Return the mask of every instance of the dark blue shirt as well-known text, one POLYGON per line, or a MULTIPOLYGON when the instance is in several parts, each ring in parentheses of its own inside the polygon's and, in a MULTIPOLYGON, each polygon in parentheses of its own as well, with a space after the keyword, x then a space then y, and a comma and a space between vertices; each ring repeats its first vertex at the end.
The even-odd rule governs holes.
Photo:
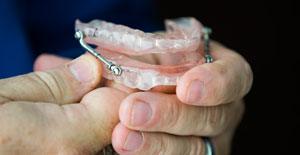
POLYGON ((35 57, 44 52, 57 54, 63 56, 74 58, 84 52, 74 38, 74 23, 77 18, 84 22, 87 22, 93 19, 101 19, 121 24, 123 24, 146 31, 152 31, 159 28, 159 24, 156 23, 156 12, 154 6, 153 1, 149 0, 62 0, 51 0, 47 1, 35 0, 0 0, 0 74, 0 78, 8 77, 26 73, 32 71, 32 67, 35 57))

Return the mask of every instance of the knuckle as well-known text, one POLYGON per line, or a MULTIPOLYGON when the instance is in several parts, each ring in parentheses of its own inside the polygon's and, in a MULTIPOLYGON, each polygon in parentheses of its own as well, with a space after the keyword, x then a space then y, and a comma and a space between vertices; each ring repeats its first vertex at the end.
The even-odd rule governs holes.
POLYGON ((239 76, 239 77, 235 79, 239 79, 239 87, 240 85, 237 95, 238 93, 238 97, 242 98, 244 95, 248 93, 252 85, 253 77, 253 73, 250 64, 246 61, 244 57, 238 54, 236 54, 235 58, 235 62, 239 62, 239 65, 237 66, 240 66, 237 71, 237 76, 239 76))
POLYGON ((167 105, 166 109, 168 109, 168 114, 163 116, 168 117, 162 122, 168 125, 166 125, 167 129, 168 130, 177 129, 176 125, 177 126, 182 124, 180 124, 181 119, 183 116, 183 108, 181 108, 179 103, 177 102, 173 103, 169 103, 165 105, 167 105))
POLYGON ((35 74, 35 78, 39 79, 38 80, 43 86, 44 91, 41 92, 47 92, 46 96, 50 96, 51 100, 52 98, 54 102, 60 101, 64 101, 62 100, 64 96, 63 96, 66 86, 64 83, 64 81, 60 80, 58 76, 57 78, 57 75, 51 72, 38 72, 35 74))
POLYGON ((182 154, 182 148, 186 148, 185 143, 179 143, 186 138, 184 136, 183 138, 175 137, 175 136, 163 133, 155 133, 153 134, 147 134, 147 135, 145 139, 145 144, 143 148, 139 151, 136 153, 141 154, 153 154, 157 155, 182 154))
POLYGON ((243 102, 244 101, 236 101, 231 109, 231 111, 235 114, 230 115, 230 119, 228 115, 228 119, 231 124, 232 125, 228 126, 231 129, 233 129, 237 127, 237 126, 241 121, 242 117, 244 114, 245 110, 245 106, 243 102))
POLYGON ((229 118, 228 117, 228 110, 227 106, 229 105, 223 105, 219 107, 216 107, 216 109, 213 113, 213 117, 212 118, 213 122, 214 122, 212 126, 213 126, 214 129, 213 134, 216 135, 220 133, 225 129, 226 129, 229 124, 228 123, 229 118))
POLYGON ((160 141, 161 142, 160 145, 160 149, 159 154, 162 155, 167 154, 168 147, 169 143, 168 145, 169 142, 168 139, 163 136, 161 136, 160 141))
POLYGON ((203 118, 202 130, 199 131, 203 133, 201 134, 212 135, 216 135, 220 133, 226 126, 227 125, 226 120, 227 120, 226 115, 226 110, 223 105, 219 107, 209 107, 204 109, 202 118, 203 118))
POLYGON ((233 100, 241 98, 249 91, 252 84, 252 71, 250 66, 240 54, 234 53, 226 58, 226 61, 221 61, 217 63, 215 63, 214 68, 216 70, 216 74, 215 75, 219 78, 213 82, 215 82, 217 86, 213 88, 212 92, 216 93, 214 101, 217 104, 232 102, 233 100))
POLYGON ((229 68, 228 68, 221 62, 215 62, 214 65, 208 66, 210 67, 206 69, 207 74, 205 75, 210 75, 211 78, 206 79, 205 84, 206 88, 206 94, 205 92, 203 98, 203 102, 204 102, 209 105, 218 105, 222 103, 226 99, 228 92, 228 86, 231 86, 230 82, 231 83, 235 82, 232 80, 228 80, 229 68))
POLYGON ((226 65, 225 66, 224 62, 217 62, 219 63, 215 63, 215 65, 212 65, 212 71, 214 71, 216 75, 221 77, 227 74, 228 73, 228 69, 226 65))

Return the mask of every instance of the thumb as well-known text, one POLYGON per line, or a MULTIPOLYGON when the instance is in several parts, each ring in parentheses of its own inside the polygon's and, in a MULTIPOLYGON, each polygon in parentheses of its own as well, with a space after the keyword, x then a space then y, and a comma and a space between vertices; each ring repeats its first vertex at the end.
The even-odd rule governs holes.
POLYGON ((96 87, 100 81, 102 72, 101 65, 93 56, 89 55, 83 55, 78 58, 70 62, 55 69, 41 72, 35 72, 15 77, 0 80, 0 104, 9 101, 39 101, 56 103, 60 104, 73 103, 80 100, 82 96, 96 87))
POLYGON ((64 57, 59 56, 50 54, 42 54, 38 56, 35 61, 34 64, 33 70, 36 71, 43 71, 51 69, 56 68, 71 61, 71 59, 64 57))

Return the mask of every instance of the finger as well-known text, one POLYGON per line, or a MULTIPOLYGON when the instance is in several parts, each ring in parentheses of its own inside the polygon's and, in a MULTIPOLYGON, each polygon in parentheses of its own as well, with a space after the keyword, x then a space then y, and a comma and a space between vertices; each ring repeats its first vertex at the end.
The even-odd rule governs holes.
POLYGON ((71 103, 80 100, 82 96, 91 90, 96 87, 100 80, 102 72, 101 65, 93 56, 89 55, 84 55, 58 68, 52 70, 40 72, 36 72, 16 77, 5 79, 0 80, 0 104, 6 101, 38 101, 51 102, 61 104, 71 103))
POLYGON ((212 43, 212 55, 216 60, 212 63, 203 64, 196 67, 192 69, 187 72, 178 80, 176 92, 179 99, 183 102, 188 104, 209 106, 218 105, 224 103, 228 103, 241 98, 249 91, 252 84, 252 72, 250 67, 248 63, 238 54, 216 43, 212 43))
POLYGON ((65 64, 71 61, 71 59, 58 56, 50 54, 40 54, 42 55, 38 56, 34 63, 34 71, 43 71, 55 68, 60 66, 61 65, 65 64))
POLYGON ((122 101, 119 112, 120 121, 127 127, 131 129, 145 131, 164 132, 172 134, 181 135, 213 136, 219 134, 224 131, 227 127, 238 121, 236 118, 240 118, 243 111, 242 108, 243 105, 239 103, 234 103, 212 107, 201 107, 184 104, 178 100, 175 95, 171 95, 159 93, 143 92, 139 92, 130 95, 122 101))
POLYGON ((140 132, 128 129, 124 126, 122 124, 118 124, 113 132, 112 143, 115 150, 121 155, 126 154, 133 154, 131 155, 138 154, 150 155, 154 154, 173 155, 179 154, 178 155, 184 154, 189 155, 205 155, 205 148, 204 143, 201 138, 190 136, 182 137, 171 135, 160 133, 154 133, 140 132))
MULTIPOLYGON (((114 127, 118 124, 119 121, 118 112, 121 101, 128 95, 124 92, 113 88, 102 87, 95 90, 91 92, 84 97, 81 102, 86 108, 88 112, 87 112, 89 116, 87 121, 92 128, 93 126, 93 131, 91 131, 95 134, 92 138, 96 140, 97 141, 93 144, 101 143, 102 145, 104 140, 105 144, 103 146, 110 144, 111 144, 111 138, 114 127)), ((76 118, 77 117, 77 113, 75 110, 71 115, 75 117, 76 118)))
POLYGON ((0 108, 0 122, 1 126, 0 131, 0 141, 1 145, 0 150, 0 154, 19 154, 21 150, 22 154, 31 154, 33 149, 35 154, 93 154, 111 142, 111 137, 113 129, 119 121, 118 116, 118 111, 121 100, 125 97, 126 93, 110 88, 99 88, 87 94, 81 102, 83 104, 69 104, 61 106, 49 103, 17 102, 10 102, 3 104, 0 108))

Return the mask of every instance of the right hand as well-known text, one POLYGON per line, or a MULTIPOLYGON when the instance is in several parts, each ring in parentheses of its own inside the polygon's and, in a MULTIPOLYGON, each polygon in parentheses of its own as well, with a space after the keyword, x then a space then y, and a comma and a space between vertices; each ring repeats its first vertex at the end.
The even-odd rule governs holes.
MULTIPOLYGON (((111 138, 112 130, 119 121, 118 116, 119 105, 126 96, 126 93, 113 88, 104 87, 96 89, 100 81, 102 72, 100 63, 93 57, 89 55, 84 55, 70 62, 55 69, 44 71, 47 67, 41 67, 41 61, 37 61, 36 65, 36 69, 42 71, 0 80, 0 154, 92 154, 97 152, 107 145, 111 143, 111 138)), ((53 61, 47 68, 52 68, 58 64, 62 64, 62 62, 53 61)))

